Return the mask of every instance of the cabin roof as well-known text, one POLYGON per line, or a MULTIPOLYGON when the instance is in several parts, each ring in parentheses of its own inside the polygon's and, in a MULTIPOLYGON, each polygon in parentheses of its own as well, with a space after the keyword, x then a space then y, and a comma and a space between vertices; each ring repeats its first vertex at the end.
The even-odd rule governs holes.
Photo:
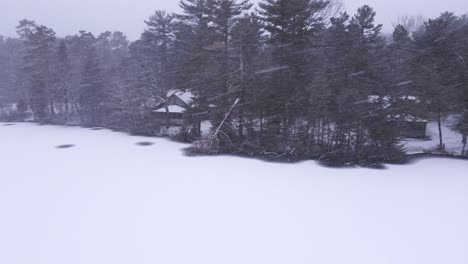
POLYGON ((412 101, 416 103, 420 103, 420 101, 419 97, 411 95, 407 95, 395 97, 389 96, 369 95, 368 98, 368 103, 377 103, 383 101, 384 103, 388 103, 390 104, 392 100, 399 101, 397 100, 406 101, 412 101))
MULTIPOLYGON (((169 113, 182 113, 186 111, 186 109, 180 106, 176 105, 171 105, 167 107, 169 111, 169 113)), ((162 107, 153 111, 155 113, 166 113, 166 107, 162 107)))
POLYGON ((188 91, 174 90, 172 90, 167 93, 167 97, 176 96, 178 97, 187 104, 189 105, 193 102, 194 94, 188 91))
POLYGON ((421 118, 416 117, 412 115, 391 115, 393 116, 389 116, 386 118, 390 121, 397 121, 401 122, 402 121, 406 122, 423 123, 428 123, 430 122, 426 120, 421 118))

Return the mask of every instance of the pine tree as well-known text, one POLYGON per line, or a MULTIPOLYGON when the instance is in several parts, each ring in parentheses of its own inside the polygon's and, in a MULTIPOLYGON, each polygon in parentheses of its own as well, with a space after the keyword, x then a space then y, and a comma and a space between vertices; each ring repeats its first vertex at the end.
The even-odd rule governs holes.
POLYGON ((235 22, 244 11, 246 11, 252 7, 248 0, 242 0, 240 3, 236 0, 216 0, 214 5, 212 17, 213 17, 214 27, 216 31, 217 37, 222 44, 221 54, 219 58, 222 62, 222 68, 221 72, 222 76, 222 86, 219 92, 221 94, 229 92, 230 85, 229 84, 229 71, 230 57, 229 50, 231 46, 230 40, 232 33, 232 28, 235 22))
POLYGON ((62 40, 59 45, 59 47, 56 56, 54 71, 55 76, 54 91, 54 101, 58 102, 62 108, 61 109, 62 114, 63 112, 65 119, 65 123, 68 119, 70 114, 71 106, 71 98, 72 94, 71 87, 72 76, 71 67, 71 63, 69 57, 66 43, 62 40))
POLYGON ((96 48, 97 41, 93 34, 89 32, 84 31, 80 31, 75 35, 66 37, 66 41, 67 45, 68 55, 71 66, 71 78, 70 101, 70 110, 72 114, 77 114, 77 117, 82 118, 80 103, 80 98, 82 79, 83 78, 82 74, 85 67, 86 60, 88 55, 90 51, 96 48))
POLYGON ((28 110, 29 108, 27 97, 28 92, 26 91, 27 87, 25 85, 28 79, 24 70, 22 70, 24 62, 24 53, 25 49, 22 41, 15 38, 4 39, 0 54, 2 64, 0 67, 0 87, 2 87, 2 98, 4 102, 16 102, 17 104, 18 111, 22 113, 28 110), (18 107, 19 104, 22 107, 18 107))
POLYGON ((324 70, 323 75, 326 76, 327 88, 330 92, 327 109, 329 109, 331 117, 338 126, 345 126, 344 124, 350 120, 349 103, 352 103, 349 97, 350 90, 348 86, 349 84, 348 80, 349 76, 352 72, 351 65, 352 61, 351 56, 350 33, 348 29, 349 15, 346 13, 342 13, 337 17, 331 19, 331 26, 324 35, 324 45, 326 48, 323 53, 322 61, 324 61, 324 70))
POLYGON ((353 63, 353 68, 351 74, 354 78, 351 79, 352 85, 360 86, 359 88, 355 87, 359 94, 357 100, 361 100, 366 99, 368 95, 381 93, 384 87, 379 87, 380 83, 377 74, 377 64, 382 57, 377 57, 384 44, 381 34, 382 26, 381 24, 375 25, 375 21, 376 13, 372 7, 365 5, 358 9, 357 14, 353 16, 348 26, 351 38, 352 51, 351 56, 351 60, 353 63))
POLYGON ((455 130, 463 136, 461 141, 463 145, 461 155, 463 156, 467 154, 468 124, 468 51, 468 28, 468 16, 466 15, 459 18, 452 28, 454 32, 451 49, 454 55, 454 60, 455 64, 454 69, 457 75, 454 86, 455 86, 456 100, 453 101, 457 113, 462 113, 460 118, 455 126, 455 130))
MULTIPOLYGON (((367 141, 366 134, 366 130, 372 131, 376 131, 375 127, 380 127, 385 126, 386 122, 385 111, 377 110, 374 115, 369 118, 369 111, 374 111, 373 106, 367 103, 369 95, 379 95, 382 99, 388 93, 388 87, 381 73, 385 71, 387 65, 383 64, 384 54, 384 42, 381 35, 382 25, 376 25, 375 22, 376 13, 371 6, 363 5, 351 19, 348 28, 351 38, 351 43, 352 47, 350 57, 351 72, 349 73, 347 81, 352 92, 349 99, 355 104, 349 105, 354 117, 353 121, 356 134, 355 139, 355 150, 358 155, 365 155, 364 150, 367 141), (357 104, 355 102, 367 102, 357 104)), ((370 139, 373 143, 378 145, 382 138, 386 136, 378 133, 372 133, 370 139)))
POLYGON ((452 109, 454 98, 456 95, 457 76, 456 71, 457 66, 456 61, 457 56, 452 51, 453 37, 454 31, 452 30, 457 18, 451 13, 444 13, 436 19, 431 19, 426 22, 422 31, 415 36, 416 53, 412 63, 412 74, 416 82, 417 87, 428 108, 427 111, 434 114, 438 122, 439 132, 439 148, 444 149, 442 122, 443 117, 452 109))
POLYGON ((129 42, 126 37, 122 32, 118 31, 113 32, 107 31, 100 34, 96 39, 96 46, 100 64, 103 69, 110 69, 115 67, 119 67, 122 62, 128 55, 128 50, 129 42))
POLYGON ((247 121, 247 127, 248 135, 251 140, 254 136, 254 118, 262 115, 260 110, 262 94, 262 86, 261 81, 255 73, 256 69, 261 66, 260 61, 262 60, 261 53, 261 49, 264 43, 262 24, 258 17, 254 14, 247 14, 237 20, 233 27, 231 43, 233 56, 235 58, 233 63, 236 74, 231 77, 234 77, 233 83, 239 87, 239 91, 235 96, 240 99, 241 104, 237 107, 238 111, 238 134, 242 140, 244 133, 244 125, 247 121))
MULTIPOLYGON (((389 53, 392 70, 392 74, 391 78, 393 83, 397 86, 401 88, 405 88, 404 84, 410 82, 409 77, 410 68, 409 68, 412 55, 413 51, 413 43, 408 30, 402 25, 398 24, 395 28, 392 37, 393 43, 388 46, 389 53)), ((411 91, 405 90, 399 91, 407 95, 411 91)))
POLYGON ((173 54, 174 39, 173 26, 173 16, 163 11, 156 11, 146 23, 148 27, 142 35, 142 41, 141 43, 145 50, 143 51, 147 53, 144 62, 147 68, 147 74, 152 75, 148 77, 157 82, 153 83, 157 87, 156 91, 160 97, 166 97, 167 91, 174 88, 173 81, 176 77, 173 70, 173 63, 171 63, 171 58, 173 54))
MULTIPOLYGON (((308 72, 311 64, 312 56, 307 52, 311 47, 312 42, 317 33, 324 29, 324 24, 319 14, 329 3, 322 1, 298 0, 291 1, 281 0, 264 0, 259 3, 260 14, 265 23, 265 28, 270 34, 269 42, 271 47, 272 61, 277 70, 272 73, 269 84, 270 88, 266 93, 266 99, 270 107, 266 114, 270 117, 268 127, 272 148, 279 145, 274 141, 288 141, 291 126, 299 116, 306 112, 309 97, 307 91, 311 76, 308 72)), ((287 147, 288 142, 284 142, 287 147)))
POLYGON ((29 77, 29 97, 30 105, 36 119, 43 121, 47 116, 47 107, 50 106, 50 113, 54 113, 53 101, 49 93, 52 86, 51 82, 50 65, 50 61, 52 46, 55 41, 55 32, 51 29, 41 25, 37 25, 34 21, 22 20, 17 28, 17 31, 20 37, 24 42, 26 49, 24 57, 24 71, 29 77))
POLYGON ((183 50, 184 54, 179 58, 177 68, 178 76, 185 81, 178 86, 185 90, 191 90, 195 96, 194 107, 191 111, 194 118, 190 121, 193 123, 195 134, 200 134, 200 123, 204 113, 209 112, 209 106, 217 98, 220 85, 220 78, 222 71, 222 62, 216 57, 222 48, 217 41, 217 35, 213 23, 213 12, 215 5, 215 0, 181 0, 180 5, 184 14, 177 15, 177 19, 180 21, 177 26, 176 41, 178 50, 183 50))
POLYGON ((89 125, 102 125, 103 123, 106 112, 105 104, 107 96, 99 66, 99 63, 94 49, 90 49, 86 57, 83 70, 81 76, 80 89, 78 98, 81 109, 81 115, 83 123, 89 125))

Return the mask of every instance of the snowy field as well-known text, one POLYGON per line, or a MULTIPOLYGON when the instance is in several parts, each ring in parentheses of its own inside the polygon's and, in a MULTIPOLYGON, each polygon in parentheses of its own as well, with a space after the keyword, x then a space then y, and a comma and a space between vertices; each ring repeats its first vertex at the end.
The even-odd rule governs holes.
POLYGON ((313 162, 294 164, 275 164, 233 157, 216 157, 192 158, 183 156, 181 149, 187 146, 160 139, 137 137, 104 130, 19 124, 8 126, 0 123, 0 264, 284 264, 423 264, 468 264, 468 162, 445 159, 422 160, 408 166, 391 166, 386 170, 324 168, 313 162))

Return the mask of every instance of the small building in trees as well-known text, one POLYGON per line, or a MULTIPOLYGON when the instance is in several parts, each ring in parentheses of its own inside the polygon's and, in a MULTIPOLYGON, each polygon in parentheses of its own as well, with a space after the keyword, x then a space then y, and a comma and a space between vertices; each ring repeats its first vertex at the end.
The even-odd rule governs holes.
POLYGON ((191 107, 193 100, 193 93, 186 91, 172 90, 167 93, 167 99, 163 102, 158 105, 153 109, 152 114, 156 121, 167 127, 167 128, 176 126, 177 127, 181 127, 184 123, 185 112, 191 107))
POLYGON ((427 120, 410 115, 394 115, 388 117, 388 121, 396 128, 400 137, 409 138, 427 138, 426 130, 427 132, 427 126, 429 122, 427 120))
POLYGON ((426 120, 417 116, 420 109, 420 99, 415 96, 399 96, 397 97, 372 95, 368 97, 368 103, 373 107, 374 111, 378 109, 383 110, 387 113, 386 118, 387 122, 394 128, 399 137, 408 138, 427 138, 427 126, 429 122, 426 120))

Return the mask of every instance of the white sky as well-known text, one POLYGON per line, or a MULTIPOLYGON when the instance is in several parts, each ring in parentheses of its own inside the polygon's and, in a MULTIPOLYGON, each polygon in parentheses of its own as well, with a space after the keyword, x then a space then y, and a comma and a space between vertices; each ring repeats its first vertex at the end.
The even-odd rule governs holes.
MULTIPOLYGON (((178 0, 0 0, 0 35, 15 36, 15 28, 20 20, 25 18, 35 20, 39 23, 51 27, 56 31, 58 36, 63 36, 75 33, 79 30, 87 30, 96 34, 108 30, 112 31, 119 30, 127 34, 131 40, 136 40, 144 29, 144 20, 157 9, 164 9, 170 11, 178 11, 178 0)), ((378 22, 385 25, 385 31, 391 31, 391 25, 400 15, 423 15, 427 17, 435 17, 443 11, 452 11, 459 14, 468 12, 468 0, 462 0, 344 0, 349 13, 354 13, 357 7, 366 4, 373 6, 377 12, 378 22)))

